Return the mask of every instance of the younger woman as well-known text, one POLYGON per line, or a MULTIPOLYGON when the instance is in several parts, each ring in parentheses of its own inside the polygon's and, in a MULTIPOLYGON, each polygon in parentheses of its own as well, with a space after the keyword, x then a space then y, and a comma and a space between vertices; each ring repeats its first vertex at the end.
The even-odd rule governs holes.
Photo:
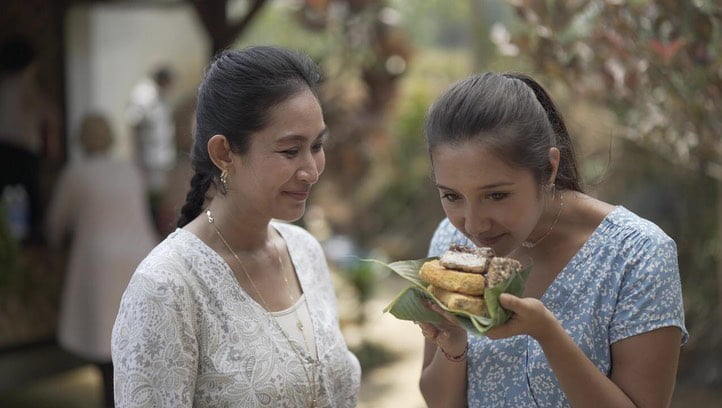
POLYGON ((668 406, 673 392, 680 344, 687 341, 675 243, 658 227, 621 206, 614 206, 586 195, 581 188, 571 140, 563 120, 548 94, 536 81, 524 75, 489 73, 468 78, 453 85, 433 104, 427 116, 425 130, 436 183, 447 218, 439 226, 431 242, 430 256, 438 256, 453 243, 492 247, 498 255, 534 261, 522 297, 502 295, 499 302, 514 314, 508 323, 489 331, 486 337, 468 336, 449 314, 433 307, 447 318, 443 324, 420 324, 427 343, 420 385, 429 407, 627 407, 668 406))

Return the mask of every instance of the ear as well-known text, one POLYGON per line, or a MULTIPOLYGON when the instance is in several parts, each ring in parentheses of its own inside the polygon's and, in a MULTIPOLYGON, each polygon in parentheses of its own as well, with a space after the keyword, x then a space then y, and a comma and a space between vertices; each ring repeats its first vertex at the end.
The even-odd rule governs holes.
POLYGON ((209 139, 207 145, 207 149, 211 160, 221 171, 232 166, 233 160, 232 152, 228 141, 224 135, 216 134, 209 139))
POLYGON ((560 150, 556 147, 551 147, 549 150, 549 160, 551 168, 551 172, 550 177, 547 184, 554 184, 556 179, 560 163, 560 150))

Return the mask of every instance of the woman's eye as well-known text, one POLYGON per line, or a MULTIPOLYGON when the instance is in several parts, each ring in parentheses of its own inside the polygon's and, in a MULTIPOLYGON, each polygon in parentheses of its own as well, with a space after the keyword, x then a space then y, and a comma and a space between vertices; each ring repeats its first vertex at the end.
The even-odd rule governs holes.
POLYGON ((295 149, 290 149, 279 152, 290 158, 296 157, 299 153, 299 149, 293 148, 295 149))
POLYGON ((444 200, 446 200, 450 202, 454 202, 460 199, 460 198, 457 194, 451 193, 443 193, 441 197, 444 200))
POLYGON ((323 144, 322 142, 318 142, 320 143, 313 144, 311 148, 312 148, 312 151, 317 152, 323 149, 323 144))
POLYGON ((508 197, 510 193, 506 193, 496 192, 488 195, 488 197, 494 201, 500 201, 508 197))

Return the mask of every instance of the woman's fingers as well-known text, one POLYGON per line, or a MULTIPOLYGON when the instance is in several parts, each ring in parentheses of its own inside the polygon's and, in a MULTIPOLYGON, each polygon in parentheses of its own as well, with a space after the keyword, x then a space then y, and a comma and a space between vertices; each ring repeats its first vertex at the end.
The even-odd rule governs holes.
POLYGON ((432 301, 428 300, 425 302, 427 307, 445 319, 444 324, 449 324, 452 326, 460 326, 460 325, 454 315, 448 312, 432 301))
POLYGON ((517 312, 520 306, 521 300, 519 297, 506 293, 502 293, 499 297, 499 302, 504 309, 514 312, 517 312))
POLYGON ((422 333, 423 336, 431 340, 435 340, 439 333, 439 329, 435 326, 433 324, 420 322, 418 323, 417 323, 421 329, 422 333))

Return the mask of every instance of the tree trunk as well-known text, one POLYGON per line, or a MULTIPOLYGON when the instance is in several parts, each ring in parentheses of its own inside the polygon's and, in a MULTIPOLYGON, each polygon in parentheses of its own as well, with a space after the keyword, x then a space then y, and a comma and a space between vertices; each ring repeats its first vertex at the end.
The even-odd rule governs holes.
POLYGON ((212 57, 220 51, 229 47, 250 27, 251 22, 256 18, 267 2, 267 0, 251 0, 245 15, 239 21, 232 23, 228 22, 227 9, 228 0, 193 0, 192 3, 196 10, 206 31, 211 39, 212 57))

